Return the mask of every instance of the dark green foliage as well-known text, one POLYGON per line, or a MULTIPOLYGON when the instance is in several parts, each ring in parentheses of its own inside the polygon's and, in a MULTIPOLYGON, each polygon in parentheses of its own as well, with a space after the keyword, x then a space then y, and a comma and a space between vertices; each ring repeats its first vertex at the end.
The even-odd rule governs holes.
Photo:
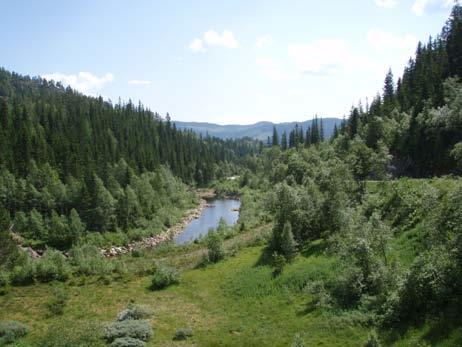
POLYGON ((388 147, 393 157, 394 174, 424 177, 460 172, 456 152, 451 152, 462 139, 460 115, 460 81, 462 66, 461 51, 462 43, 462 5, 455 3, 451 15, 442 32, 436 39, 430 38, 427 44, 419 43, 414 58, 410 60, 395 88, 392 71, 387 73, 382 94, 374 98, 369 108, 364 111, 361 107, 353 108, 346 126, 341 133, 348 136, 350 140, 359 135, 369 147, 378 153, 381 142, 388 147))
POLYGON ((181 329, 177 329, 173 338, 173 340, 178 341, 180 341, 188 339, 188 338, 193 336, 193 332, 192 329, 188 328, 179 328, 181 329))
POLYGON ((0 345, 6 344, 10 344, 23 337, 27 335, 28 331, 27 326, 22 323, 15 321, 8 321, 6 322, 0 322, 0 345))
POLYGON ((179 276, 176 270, 158 264, 155 268, 152 278, 150 288, 153 290, 158 290, 163 289, 171 285, 179 283, 179 276))
POLYGON ((123 321, 109 324, 105 327, 104 334, 105 339, 111 342, 118 338, 129 337, 140 340, 146 341, 152 336, 153 332, 151 326, 147 320, 125 320, 123 321))
POLYGON ((69 295, 65 287, 59 286, 53 288, 53 292, 52 295, 49 300, 46 304, 46 306, 49 311, 50 315, 62 315, 64 312, 66 306, 69 299, 69 295))
POLYGON ((282 255, 276 252, 273 252, 272 257, 273 274, 274 276, 278 276, 282 273, 287 262, 286 258, 282 255))
POLYGON ((282 254, 285 258, 289 262, 293 260, 293 259, 296 255, 297 251, 296 244, 292 231, 292 228, 290 222, 286 222, 283 228, 279 247, 282 254))
POLYGON ((7 273, 5 271, 1 270, 0 271, 0 295, 5 295, 7 292, 7 288, 9 284, 9 277, 7 273))
POLYGON ((259 142, 249 140, 222 140, 215 138, 198 136, 191 131, 178 131, 171 122, 162 120, 159 115, 131 102, 114 105, 101 99, 85 96, 69 88, 37 78, 25 77, 0 69, 0 84, 5 95, 0 95, 0 117, 2 122, 0 137, 0 230, 4 231, 14 225, 13 231, 37 246, 46 245, 61 249, 69 249, 88 233, 97 232, 127 231, 136 228, 160 230, 164 224, 175 222, 166 217, 165 209, 186 210, 195 199, 183 183, 203 185, 214 179, 233 175, 244 158, 259 151, 259 142))

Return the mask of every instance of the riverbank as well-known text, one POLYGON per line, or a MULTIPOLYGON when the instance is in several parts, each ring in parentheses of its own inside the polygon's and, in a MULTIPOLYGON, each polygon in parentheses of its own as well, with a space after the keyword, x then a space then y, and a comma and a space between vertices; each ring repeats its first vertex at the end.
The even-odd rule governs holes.
POLYGON ((204 210, 207 206, 207 202, 203 196, 198 192, 200 199, 199 205, 195 208, 186 212, 184 217, 175 225, 157 235, 146 238, 142 240, 133 242, 123 246, 113 246, 107 249, 101 249, 102 254, 107 257, 114 257, 131 252, 135 249, 146 248, 151 249, 166 241, 169 241, 182 232, 187 225, 195 219, 199 218, 204 210))

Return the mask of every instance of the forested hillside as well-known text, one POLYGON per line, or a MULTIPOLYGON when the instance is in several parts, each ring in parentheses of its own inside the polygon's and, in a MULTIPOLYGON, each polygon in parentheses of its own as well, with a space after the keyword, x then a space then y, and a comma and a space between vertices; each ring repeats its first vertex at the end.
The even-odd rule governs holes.
POLYGON ((382 95, 377 95, 370 105, 354 107, 351 111, 348 123, 341 132, 352 141, 357 136, 365 141, 366 145, 373 150, 386 146, 392 155, 393 174, 425 177, 460 172, 460 161, 462 157, 461 87, 460 80, 462 73, 462 7, 456 4, 450 18, 439 35, 435 38, 430 37, 427 43, 419 43, 414 58, 410 59, 401 77, 395 82, 391 70, 386 76, 382 95))
POLYGON ((185 184, 203 185, 213 179, 233 174, 242 158, 259 150, 259 142, 248 140, 222 140, 209 137, 203 138, 190 131, 178 131, 169 118, 165 120, 141 105, 134 105, 131 101, 114 105, 102 99, 85 96, 73 90, 43 79, 26 77, 0 69, 1 128, 0 133, 0 224, 2 230, 10 229, 28 240, 61 248, 67 248, 89 232, 124 231, 135 228, 156 230, 171 223, 172 215, 190 206, 194 200, 193 195, 187 192, 185 184))

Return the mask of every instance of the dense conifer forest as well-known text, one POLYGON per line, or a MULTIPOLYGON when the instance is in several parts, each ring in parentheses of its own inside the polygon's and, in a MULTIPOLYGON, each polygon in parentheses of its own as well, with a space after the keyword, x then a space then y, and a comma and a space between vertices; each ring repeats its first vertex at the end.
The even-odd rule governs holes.
POLYGON ((205 185, 213 179, 232 175, 245 156, 256 153, 259 149, 259 143, 250 139, 226 140, 198 136, 189 131, 178 131, 170 121, 170 115, 163 119, 140 104, 135 106, 132 102, 113 104, 102 99, 85 96, 70 88, 39 78, 26 77, 0 69, 1 120, 0 141, 0 224, 3 230, 10 229, 27 239, 63 249, 68 248, 87 232, 126 231, 130 228, 158 228, 163 225, 170 225, 169 207, 183 209, 190 205, 193 199, 186 189, 185 184, 205 185))

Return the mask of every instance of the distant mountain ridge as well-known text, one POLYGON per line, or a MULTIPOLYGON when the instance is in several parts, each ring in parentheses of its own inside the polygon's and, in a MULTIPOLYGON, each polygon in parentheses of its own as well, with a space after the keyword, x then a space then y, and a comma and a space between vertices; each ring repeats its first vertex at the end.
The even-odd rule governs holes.
MULTIPOLYGON (((173 121, 178 129, 190 129, 203 135, 208 133, 209 135, 224 139, 229 138, 237 138, 248 137, 266 141, 268 136, 272 137, 273 131, 273 126, 275 126, 280 137, 285 130, 287 134, 297 125, 305 130, 311 125, 312 119, 301 122, 294 122, 274 123, 266 121, 263 121, 248 125, 222 125, 204 122, 191 122, 173 121)), ((335 125, 340 126, 342 119, 338 118, 322 118, 325 137, 327 138, 331 136, 335 125)))

